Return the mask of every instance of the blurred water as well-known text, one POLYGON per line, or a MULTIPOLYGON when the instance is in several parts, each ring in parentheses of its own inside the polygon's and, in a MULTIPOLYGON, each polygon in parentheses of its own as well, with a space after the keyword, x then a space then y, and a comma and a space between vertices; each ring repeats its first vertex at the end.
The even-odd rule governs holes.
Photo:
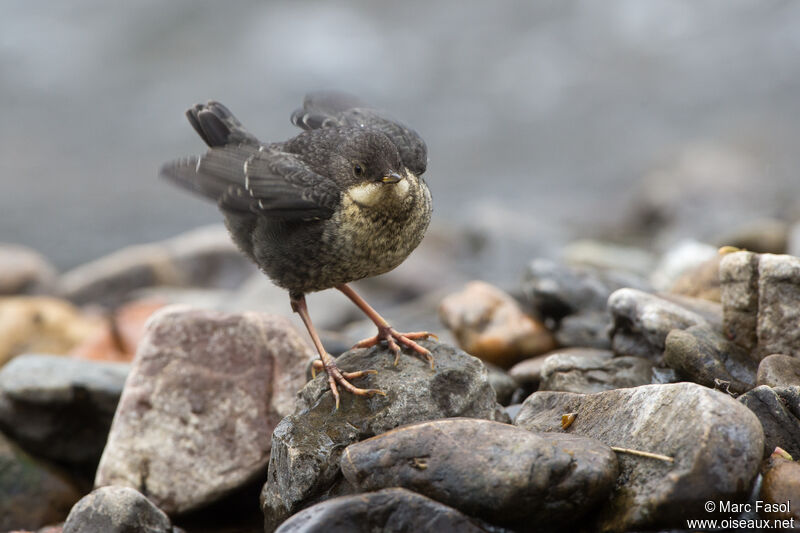
POLYGON ((362 0, 289 2, 140 1, 127 3, 74 0, 70 2, 5 0, 0 25, 0 240, 31 245, 65 268, 127 244, 163 238, 219 217, 214 207, 170 187, 156 177, 161 162, 202 150, 202 144, 181 115, 185 107, 213 97, 224 102, 264 140, 284 139, 294 132, 287 118, 307 90, 325 88, 347 89, 402 118, 424 135, 431 153, 428 180, 434 193, 437 221, 489 226, 542 239, 570 236, 621 216, 642 176, 696 143, 729 146, 753 159, 762 203, 797 197, 800 121, 800 2, 727 0, 697 2, 676 0, 441 2, 413 0, 388 4, 362 0))

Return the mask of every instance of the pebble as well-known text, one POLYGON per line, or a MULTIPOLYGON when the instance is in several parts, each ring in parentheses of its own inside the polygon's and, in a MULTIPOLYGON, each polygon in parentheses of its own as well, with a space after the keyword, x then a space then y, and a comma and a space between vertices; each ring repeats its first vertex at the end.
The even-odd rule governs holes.
POLYGON ((632 355, 649 358, 655 361, 659 360, 663 354, 667 334, 674 329, 685 329, 695 325, 707 324, 706 319, 699 314, 659 296, 628 288, 616 290, 609 298, 608 306, 614 321, 611 340, 614 353, 621 355, 632 355))
POLYGON ((640 386, 651 383, 653 362, 645 358, 632 356, 615 357, 612 351, 583 348, 569 348, 549 353, 542 366, 539 390, 560 391, 579 393, 591 393, 620 388, 640 386))
POLYGON ((755 387, 757 364, 745 350, 727 339, 721 334, 707 326, 693 326, 684 330, 671 330, 666 339, 664 357, 664 363, 675 370, 682 376, 692 381, 711 388, 719 388, 736 394, 740 394, 755 387))
POLYGON ((143 495, 132 488, 120 486, 110 486, 96 489, 76 503, 70 512, 63 527, 63 533, 131 533, 135 532, 150 533, 173 533, 174 529, 168 516, 143 495))
POLYGON ((448 296, 440 303, 439 312, 442 323, 451 330, 461 348, 473 355, 502 368, 509 368, 521 360, 549 351, 555 347, 555 340, 547 328, 523 312, 518 303, 509 295, 494 286, 478 281, 472 281, 461 291, 448 296))
POLYGON ((795 457, 800 457, 800 388, 796 387, 780 388, 773 388, 763 385, 751 390, 738 398, 741 403, 749 408, 758 418, 762 426, 765 438, 764 443, 764 456, 768 456, 776 447, 781 447, 795 457))
POLYGON ((0 243, 0 295, 47 294, 53 292, 56 276, 56 269, 41 254, 29 248, 20 245, 5 243, 0 243))
POLYGON ((800 386, 800 359, 784 354, 770 354, 759 362, 756 378, 756 385, 765 385, 776 388, 800 386))

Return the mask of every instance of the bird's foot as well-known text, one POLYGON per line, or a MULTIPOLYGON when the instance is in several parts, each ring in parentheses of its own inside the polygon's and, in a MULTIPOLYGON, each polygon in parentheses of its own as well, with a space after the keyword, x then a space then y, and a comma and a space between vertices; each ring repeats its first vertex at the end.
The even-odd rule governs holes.
POLYGON ((333 360, 328 363, 318 359, 312 363, 312 377, 316 377, 316 372, 322 370, 326 372, 330 388, 335 400, 336 409, 339 409, 340 399, 338 386, 355 395, 361 396, 386 395, 383 391, 376 389, 365 389, 359 388, 351 384, 350 381, 364 376, 370 374, 377 374, 377 371, 372 369, 352 372, 347 372, 341 371, 333 360))
POLYGON ((375 346, 382 341, 386 341, 390 350, 395 354, 394 366, 398 365, 401 349, 398 343, 413 350, 416 355, 429 362, 431 369, 434 369, 434 360, 431 352, 427 349, 415 342, 415 339, 426 339, 431 336, 437 340, 439 339, 435 334, 424 331, 420 332, 400 333, 388 326, 378 326, 378 332, 376 336, 361 341, 355 344, 353 348, 366 348, 375 346))

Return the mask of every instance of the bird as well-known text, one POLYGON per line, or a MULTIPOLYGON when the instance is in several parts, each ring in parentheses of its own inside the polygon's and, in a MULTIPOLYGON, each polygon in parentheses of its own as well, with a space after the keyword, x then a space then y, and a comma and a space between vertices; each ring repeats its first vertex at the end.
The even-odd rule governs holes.
POLYGON ((233 242, 278 286, 288 290, 291 309, 300 316, 319 355, 311 371, 324 370, 338 410, 340 400, 339 387, 357 396, 385 395, 385 391, 355 387, 351 382, 376 370, 342 371, 324 347, 312 323, 304 295, 334 287, 345 295, 378 327, 376 336, 357 342, 353 348, 367 348, 385 341, 398 363, 402 347, 407 348, 434 367, 432 352, 415 341, 437 336, 427 331, 400 333, 347 284, 357 280, 380 275, 397 267, 419 245, 431 221, 432 196, 423 176, 428 164, 427 145, 416 131, 346 92, 323 91, 306 94, 301 107, 291 114, 291 122, 303 131, 286 141, 264 143, 247 130, 225 105, 213 100, 189 108, 184 115, 208 147, 204 155, 181 158, 161 166, 162 177, 217 203, 233 242))

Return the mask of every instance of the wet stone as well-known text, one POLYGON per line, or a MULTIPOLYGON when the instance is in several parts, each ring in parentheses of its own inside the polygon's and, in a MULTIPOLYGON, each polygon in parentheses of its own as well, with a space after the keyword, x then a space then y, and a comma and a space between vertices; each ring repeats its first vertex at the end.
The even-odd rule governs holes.
POLYGON ((712 388, 716 387, 738 394, 745 392, 755 386, 757 364, 744 349, 726 339, 719 333, 706 326, 694 326, 685 330, 673 330, 667 335, 664 363, 675 370, 682 376, 692 381, 712 388))
POLYGON ((538 435, 513 426, 484 420, 459 418, 433 421, 405 426, 348 446, 341 460, 341 468, 346 479, 360 492, 398 486, 406 488, 493 523, 517 528, 534 522, 546 522, 549 528, 574 523, 607 497, 617 476, 617 460, 608 447, 593 439, 571 435, 546 434, 538 435))
POLYGON ((453 531, 468 533, 482 533, 486 531, 477 521, 444 504, 402 488, 389 488, 383 490, 334 498, 314 505, 296 514, 286 521, 278 528, 277 533, 343 533, 379 531, 385 532, 440 531, 453 531))
POLYGON ((762 426, 765 438, 764 443, 764 453, 767 457, 778 446, 788 451, 793 457, 800 457, 800 387, 774 388, 761 385, 739 397, 739 401, 750 409, 758 418, 762 426))

